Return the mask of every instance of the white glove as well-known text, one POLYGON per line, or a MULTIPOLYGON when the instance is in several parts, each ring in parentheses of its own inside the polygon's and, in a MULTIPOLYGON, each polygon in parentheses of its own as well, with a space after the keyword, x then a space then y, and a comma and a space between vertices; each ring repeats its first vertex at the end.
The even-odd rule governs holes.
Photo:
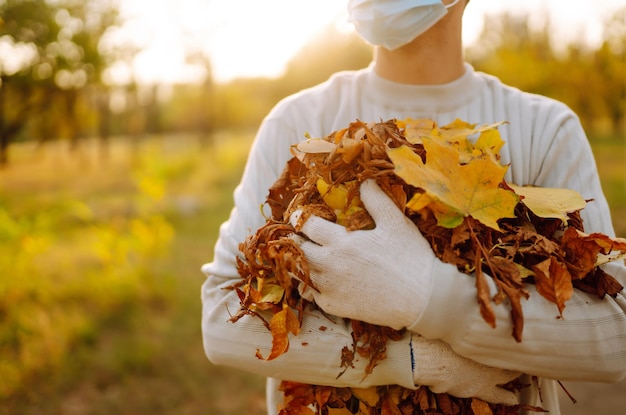
POLYGON ((428 386, 434 393, 447 393, 460 398, 476 397, 491 403, 514 405, 519 403, 517 395, 498 386, 503 385, 520 376, 520 373, 483 365, 457 354, 444 342, 437 340, 430 340, 413 333, 411 343, 413 351, 413 359, 415 363, 414 374, 414 384, 428 386))
POLYGON ((367 180, 361 186, 361 198, 366 209, 375 221, 376 227, 372 230, 348 231, 345 227, 312 215, 303 224, 298 222, 301 212, 294 212, 290 218, 291 224, 308 238, 300 246, 309 263, 311 282, 318 291, 311 290, 316 304, 327 313, 334 315, 398 329, 410 326, 418 320, 424 309, 432 287, 432 271, 436 258, 430 246, 418 229, 380 188, 374 180, 367 180))

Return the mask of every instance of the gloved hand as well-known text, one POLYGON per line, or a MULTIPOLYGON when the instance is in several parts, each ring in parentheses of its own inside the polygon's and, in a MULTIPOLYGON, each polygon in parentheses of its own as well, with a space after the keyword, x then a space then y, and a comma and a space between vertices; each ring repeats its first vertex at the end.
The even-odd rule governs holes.
POLYGON ((414 369, 414 380, 416 385, 426 385, 435 393, 448 393, 454 396, 463 398, 476 397, 491 403, 514 405, 519 403, 517 395, 498 386, 507 383, 521 375, 517 372, 486 366, 457 354, 444 342, 437 340, 430 340, 413 333, 411 343, 413 351, 414 369))
POLYGON ((430 246, 418 229, 380 188, 374 180, 367 180, 361 186, 361 198, 365 207, 375 221, 376 227, 372 230, 347 231, 345 227, 312 215, 302 224, 298 222, 301 212, 294 212, 289 220, 293 226, 308 238, 299 245, 309 262, 311 283, 318 289, 305 294, 310 297, 311 293, 317 305, 326 312, 334 315, 398 329, 409 326, 419 318, 426 305, 432 286, 431 272, 436 258, 430 246))

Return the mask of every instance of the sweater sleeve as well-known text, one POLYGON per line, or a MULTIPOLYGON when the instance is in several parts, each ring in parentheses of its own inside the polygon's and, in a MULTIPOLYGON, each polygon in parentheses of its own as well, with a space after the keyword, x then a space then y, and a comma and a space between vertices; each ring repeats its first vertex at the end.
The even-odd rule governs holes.
POLYGON ((411 364, 410 334, 406 334, 402 339, 388 344, 387 357, 375 369, 373 373, 363 379, 364 371, 367 361, 361 360, 339 378, 342 348, 352 344, 351 326, 342 319, 334 319, 315 311, 306 311, 301 332, 297 337, 291 337, 289 351, 272 361, 265 361, 254 356, 258 348, 264 357, 270 353, 272 339, 269 332, 258 317, 246 316, 234 323, 228 320, 239 308, 239 300, 235 292, 227 288, 240 279, 236 266, 236 258, 239 254, 238 246, 247 236, 266 223, 258 208, 265 200, 267 190, 279 175, 289 156, 289 143, 284 143, 285 137, 294 137, 297 133, 277 118, 264 120, 252 147, 242 179, 234 194, 235 204, 228 221, 221 226, 212 262, 203 266, 202 271, 208 276, 202 288, 202 329, 205 352, 211 362, 236 368, 268 377, 324 385, 365 387, 371 385, 400 384, 413 389, 413 380, 411 364))
MULTIPOLYGON (((529 300, 522 300, 524 319, 523 340, 518 343, 512 338, 512 324, 507 304, 494 305, 497 327, 493 329, 483 321, 479 311, 473 277, 461 273, 448 264, 438 263, 435 281, 425 312, 410 329, 427 337, 445 340, 458 353, 487 365, 505 368, 552 379, 608 382, 621 380, 626 375, 626 300, 622 292, 614 298, 607 296, 601 299, 577 290, 567 303, 561 319, 556 306, 537 293, 534 285, 528 285, 529 300)), ((609 209, 602 191, 591 149, 577 118, 568 110, 563 110, 538 124, 534 136, 543 135, 544 140, 537 140, 532 151, 533 161, 537 166, 532 183, 517 183, 548 187, 570 188, 579 191, 585 199, 593 199, 582 211, 585 231, 614 235, 609 209)), ((622 261, 605 265, 605 270, 626 286, 626 272, 622 261)), ((495 285, 489 277, 491 293, 495 293, 495 285)), ((525 160, 512 160, 513 165, 525 160)))

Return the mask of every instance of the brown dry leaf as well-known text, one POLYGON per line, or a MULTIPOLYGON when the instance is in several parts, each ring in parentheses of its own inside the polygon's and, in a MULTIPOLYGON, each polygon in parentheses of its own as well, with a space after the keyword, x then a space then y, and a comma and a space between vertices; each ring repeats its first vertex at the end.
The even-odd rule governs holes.
POLYGON ((289 407, 287 408, 283 408, 279 411, 279 415, 318 415, 312 410, 306 406, 298 406, 293 408, 289 407))
POLYGON ((300 331, 300 327, 299 320, 287 304, 283 304, 283 309, 273 315, 270 321, 270 329, 272 336, 272 348, 270 353, 265 359, 261 356, 260 351, 257 351, 257 357, 268 361, 276 358, 287 351, 289 347, 289 333, 297 336, 300 331))
POLYGON ((537 287, 537 292, 547 299, 557 305, 561 317, 565 306, 565 302, 570 299, 573 294, 572 278, 566 266, 556 258, 551 257, 534 266, 533 270, 535 273, 535 283, 537 287))
POLYGON ((601 299, 606 295, 614 297, 625 288, 613 277, 599 267, 598 267, 589 275, 581 280, 576 279, 572 282, 576 288, 588 293, 594 294, 601 299))
MULTIPOLYGON (((522 413, 547 412, 540 408, 527 405, 518 405, 508 406, 500 404, 491 404, 476 398, 460 398, 447 394, 435 394, 423 385, 414 390, 395 385, 373 387, 365 389, 345 388, 336 388, 325 386, 300 384, 292 382, 283 381, 279 389, 285 393, 286 401, 283 406, 291 411, 281 411, 279 415, 299 414, 300 407, 308 405, 318 414, 328 414, 332 413, 366 415, 479 415, 484 414, 507 415, 519 415, 522 413), (328 396, 327 405, 321 408, 312 397, 321 394, 328 396), (365 399, 362 399, 364 393, 368 395, 365 399)), ((523 387, 512 383, 506 385, 507 389, 513 391, 518 391, 523 387)))
POLYGON ((481 399, 473 398, 471 402, 471 407, 474 414, 475 415, 493 415, 493 412, 490 407, 489 404, 482 400, 481 399))
POLYGON ((482 271, 482 268, 480 264, 480 256, 476 255, 475 272, 475 281, 477 292, 477 297, 480 307, 480 312, 483 318, 491 327, 495 328, 496 326, 495 314, 493 310, 490 291, 487 282, 486 277, 482 271))
POLYGON ((331 398, 333 392, 332 388, 328 387, 324 388, 316 388, 314 392, 315 401, 316 405, 317 405, 321 407, 327 404, 331 398))
POLYGON ((345 408, 336 408, 328 407, 328 415, 355 415, 350 410, 344 407, 345 408))
POLYGON ((441 412, 445 414, 456 415, 460 413, 460 411, 456 404, 452 400, 450 395, 444 393, 440 393, 435 395, 435 400, 436 398, 437 405, 441 412))
POLYGON ((606 235, 598 233, 587 234, 572 228, 568 228, 565 232, 561 241, 562 246, 568 255, 568 259, 576 268, 575 274, 578 279, 583 278, 590 271, 599 265, 621 259, 626 255, 626 239, 620 238, 611 238, 606 235), (612 251, 616 254, 611 255, 612 251))
POLYGON ((526 298, 525 292, 501 280, 496 280, 497 283, 509 300, 511 305, 511 318, 513 322, 513 330, 512 334, 517 342, 521 342, 524 325, 523 311, 521 301, 522 297, 526 298))
POLYGON ((287 163, 279 179, 270 187, 266 201, 270 208, 272 213, 272 217, 277 218, 283 218, 283 212, 285 212, 295 195, 295 190, 300 184, 300 180, 306 169, 304 165, 296 158, 292 158, 287 163))
POLYGON ((387 396, 382 402, 380 415, 403 415, 396 403, 394 403, 390 396, 387 396))

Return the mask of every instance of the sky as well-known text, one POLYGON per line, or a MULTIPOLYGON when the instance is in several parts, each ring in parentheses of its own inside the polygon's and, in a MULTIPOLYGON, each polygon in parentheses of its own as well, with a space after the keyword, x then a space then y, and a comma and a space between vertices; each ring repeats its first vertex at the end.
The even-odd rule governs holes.
MULTIPOLYGON (((347 19, 346 0, 120 0, 120 11, 128 23, 116 35, 118 42, 131 40, 142 49, 133 62, 133 68, 113 67, 111 77, 120 80, 134 72, 141 82, 175 82, 201 79, 205 73, 199 66, 185 64, 185 52, 196 51, 210 56, 213 77, 218 82, 226 82, 238 77, 279 76, 285 65, 301 46, 330 24, 334 24, 341 30, 353 30, 347 19)), ((541 23, 533 17, 549 15, 557 38, 576 41, 578 36, 593 44, 597 44, 602 35, 602 23, 612 12, 626 5, 626 0, 472 0, 467 7, 464 18, 464 39, 467 45, 475 41, 487 15, 509 11, 515 13, 529 13, 532 22, 541 23)))

